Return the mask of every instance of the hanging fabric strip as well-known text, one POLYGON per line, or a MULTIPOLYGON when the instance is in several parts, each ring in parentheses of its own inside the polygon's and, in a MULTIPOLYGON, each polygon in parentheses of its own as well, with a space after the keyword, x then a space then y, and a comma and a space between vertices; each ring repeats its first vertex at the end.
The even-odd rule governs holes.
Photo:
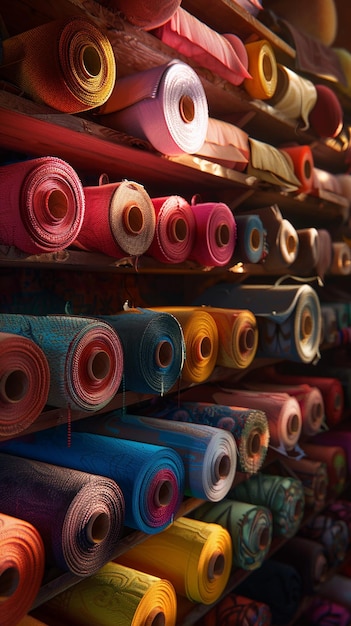
POLYGON ((22 519, 7 515, 1 511, 0 516, 0 560, 1 582, 1 626, 12 626, 21 622, 20 621, 30 609, 41 585, 44 572, 45 554, 43 542, 38 531, 33 525, 22 519))
POLYGON ((246 168, 249 160, 250 153, 249 140, 248 134, 243 129, 228 122, 210 117, 209 116, 206 137, 203 145, 197 153, 201 157, 219 164, 225 167, 243 172, 246 168))
POLYGON ((233 566, 249 571, 259 568, 266 557, 271 546, 272 536, 272 514, 268 508, 243 502, 224 499, 220 502, 215 504, 211 503, 205 503, 199 507, 190 514, 191 517, 205 522, 219 524, 228 531, 231 537, 233 546, 233 566))
POLYGON ((1 444, 0 451, 16 454, 43 462, 51 463, 83 472, 90 472, 107 477, 117 483, 123 494, 125 503, 125 525, 150 534, 160 531, 171 522, 182 501, 184 489, 184 466, 178 453, 171 448, 161 445, 153 445, 82 432, 71 432, 71 446, 67 447, 67 432, 65 427, 57 427, 53 433, 49 430, 40 432, 33 435, 1 444))
POLYGON ((251 76, 245 79, 243 84, 247 92, 252 98, 266 100, 272 97, 276 90, 278 77, 277 64, 276 58, 273 47, 269 41, 264 39, 260 39, 245 44, 248 60, 248 71, 251 76))
POLYGON ((101 409, 112 399, 117 392, 122 378, 123 368, 123 352, 120 340, 114 329, 104 321, 92 318, 64 315, 38 316, 10 314, 1 314, 0 319, 0 328, 2 332, 11 332, 31 339, 42 349, 48 361, 50 369, 50 384, 48 396, 48 404, 58 407, 89 411, 101 409))
POLYGON ((181 325, 173 315, 149 309, 132 308, 114 315, 105 316, 102 318, 113 327, 120 338, 123 347, 124 359, 124 368, 123 375, 126 389, 142 393, 164 394, 174 385, 181 375, 185 360, 185 344, 181 325))
POLYGON ((14 436, 32 424, 39 416, 47 401, 50 384, 50 373, 49 364, 43 350, 31 339, 14 334, 0 332, 0 438, 14 436))
POLYGON ((189 65, 178 60, 173 60, 166 64, 148 69, 144 71, 123 77, 116 81, 112 94, 105 104, 98 111, 101 116, 101 121, 105 125, 142 139, 148 140, 157 151, 169 156, 173 156, 185 153, 196 153, 204 143, 206 135, 208 122, 208 106, 206 94, 199 77, 189 65))
POLYGON ((291 157, 274 146, 249 136, 250 152, 250 157, 246 172, 248 176, 254 176, 260 180, 268 183, 274 185, 281 187, 287 191, 294 191, 298 190, 300 186, 300 182, 294 172, 293 163, 291 157))
POLYGON ((146 252, 146 254, 154 258, 163 263, 181 263, 187 260, 194 245, 195 235, 195 221, 192 210, 189 204, 185 199, 178 195, 172 195, 168 197, 151 198, 155 213, 155 230, 153 238, 146 252))
POLYGON ((233 34, 223 35, 214 30, 180 6, 170 20, 152 33, 164 43, 173 48, 199 65, 210 70, 216 75, 235 85, 240 85, 245 79, 251 77, 248 68, 248 58, 244 43, 238 36, 233 34))
POLYGON ((75 246, 85 250, 95 250, 100 251, 112 257, 119 258, 129 255, 140 255, 146 252, 152 241, 155 231, 156 218, 154 208, 150 197, 142 185, 132 181, 124 180, 120 182, 97 185, 93 187, 84 187, 85 203, 86 209, 82 226, 74 242, 75 246))
POLYGON ((231 260, 234 253, 237 237, 236 224, 234 216, 230 208, 225 203, 219 202, 211 202, 199 203, 195 202, 191 205, 196 225, 194 246, 189 257, 190 260, 193 260, 204 266, 210 267, 217 266, 219 267, 227 265, 231 260))
POLYGON ((309 363, 319 357, 319 348, 321 333, 321 310, 319 298, 315 290, 307 284, 297 285, 278 285, 250 284, 232 285, 228 283, 219 283, 204 292, 193 304, 198 305, 212 305, 227 308, 232 306, 236 308, 247 308, 254 313, 258 324, 259 338, 257 357, 283 358, 293 361, 309 363))
MULTIPOLYGON (((55 565, 60 569, 71 572, 79 576, 90 575, 97 571, 106 561, 111 559, 117 548, 124 522, 124 502, 122 493, 116 482, 103 476, 56 466, 49 453, 47 463, 10 454, 0 454, 1 511, 8 515, 16 515, 30 523, 38 530, 44 543, 46 565, 55 565)), ((70 453, 66 439, 63 445, 63 452, 70 453)))
POLYGON ((259 214, 240 215, 236 214, 235 217, 237 228, 237 241, 233 257, 233 261, 237 263, 259 263, 263 258, 266 239, 266 232, 259 214))
POLYGON ((161 533, 148 538, 142 543, 131 548, 115 560, 122 564, 168 580, 172 583, 177 593, 195 602, 210 604, 218 600, 223 592, 228 581, 232 565, 232 542, 228 531, 218 524, 208 523, 180 516, 174 523, 161 533))
POLYGON ((179 402, 168 399, 149 406, 143 409, 151 416, 169 420, 210 426, 230 431, 234 437, 237 449, 239 470, 246 473, 254 473, 260 470, 266 457, 270 437, 268 421, 264 411, 217 404, 199 400, 203 398, 202 387, 196 387, 182 394, 179 402))
POLYGON ((307 458, 317 461, 326 463, 328 474, 328 480, 327 499, 335 498, 341 494, 345 487, 348 472, 347 463, 347 458, 346 453, 343 447, 331 445, 326 446, 318 443, 313 439, 310 443, 303 442, 301 445, 302 450, 307 456, 307 458))
POLYGON ((101 105, 110 97, 116 78, 116 63, 112 46, 108 38, 94 22, 78 15, 62 20, 53 20, 27 31, 2 40, 2 63, 0 67, 0 76, 9 80, 36 101, 41 102, 57 110, 67 113, 78 113, 101 105))
POLYGON ((58 616, 61 624, 81 623, 85 626, 94 626, 98 623, 106 625, 114 623, 123 626, 148 626, 152 624, 166 626, 176 626, 177 600, 174 588, 168 580, 159 578, 138 570, 132 569, 111 561, 103 565, 97 573, 81 581, 52 598, 40 608, 40 614, 47 618, 48 622, 58 616))
POLYGON ((217 362, 219 345, 218 328, 211 314, 201 307, 193 307, 179 306, 177 307, 167 306, 165 307, 156 307, 151 310, 172 314, 177 319, 181 326, 183 333, 185 345, 186 358, 182 370, 181 376, 183 381, 197 383, 203 382, 209 378, 213 371, 217 362))
POLYGON ((75 423, 75 430, 97 433, 105 437, 118 438, 160 446, 164 446, 174 449, 182 459, 185 470, 185 480, 184 491, 186 495, 213 501, 217 501, 223 498, 231 487, 235 476, 237 464, 237 455, 235 443, 232 435, 222 429, 207 425, 183 423, 179 421, 169 421, 141 415, 136 415, 116 411, 100 416, 98 420, 88 419, 75 423))
POLYGON ((201 625, 198 621, 195 626, 217 626, 221 624, 228 626, 241 626, 244 624, 252 622, 252 626, 271 626, 271 611, 269 606, 263 602, 258 602, 248 597, 238 595, 235 590, 225 595, 222 600, 205 614, 201 620, 201 625))
POLYGON ((59 251, 71 245, 82 227, 85 211, 85 202, 82 184, 75 171, 68 163, 56 157, 41 157, 0 166, 0 202, 1 230, 0 243, 10 246, 15 246, 22 251, 34 254, 38 253, 59 251))
POLYGON ((300 525, 304 511, 304 493, 302 484, 300 480, 292 477, 257 473, 234 487, 227 496, 233 499, 265 507, 271 510, 273 518, 273 537, 278 536, 282 536, 286 538, 291 538, 297 531, 300 525))
POLYGON ((317 101, 317 92, 314 83, 308 79, 296 73, 290 68, 278 63, 277 66, 277 84, 276 89, 272 97, 268 100, 268 104, 272 105, 275 109, 283 114, 289 119, 296 121, 301 130, 307 130, 310 125, 309 115, 317 101))

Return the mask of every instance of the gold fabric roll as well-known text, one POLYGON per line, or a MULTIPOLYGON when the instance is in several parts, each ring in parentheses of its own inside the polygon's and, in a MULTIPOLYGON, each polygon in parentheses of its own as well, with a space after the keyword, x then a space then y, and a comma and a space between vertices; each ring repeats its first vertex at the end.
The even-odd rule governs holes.
POLYGON ((73 17, 62 20, 55 20, 4 40, 2 44, 2 63, 0 67, 0 76, 9 80, 35 100, 66 113, 77 113, 102 105, 109 97, 115 84, 116 74, 116 64, 112 46, 108 38, 92 21, 79 17, 73 17))
POLYGON ((228 581, 232 565, 232 542, 229 532, 220 525, 205 522, 184 517, 180 517, 170 526, 159 534, 149 537, 142 543, 133 547, 118 558, 119 563, 169 580, 173 585, 177 593, 195 602, 210 604, 216 601, 223 592, 228 581))
POLYGON ((258 329, 255 315, 249 309, 237 309, 213 307, 208 307, 204 309, 213 317, 218 329, 219 344, 218 349, 217 364, 226 367, 239 369, 248 367, 253 361, 256 354, 258 343, 258 329))
POLYGON ((246 90, 251 97, 264 100, 268 99, 272 97, 276 89, 278 76, 277 63, 274 51, 269 41, 263 39, 245 44, 245 46, 248 56, 248 70, 252 78, 246 78, 243 83, 246 90))
POLYGON ((176 618, 176 596, 174 588, 168 580, 163 580, 155 576, 123 566, 114 562, 109 562, 94 575, 85 579, 63 592, 57 595, 45 604, 40 612, 41 615, 53 616, 54 620, 59 616, 61 620, 59 624, 73 623, 77 626, 126 626, 151 626, 159 623, 163 626, 175 626, 176 618))

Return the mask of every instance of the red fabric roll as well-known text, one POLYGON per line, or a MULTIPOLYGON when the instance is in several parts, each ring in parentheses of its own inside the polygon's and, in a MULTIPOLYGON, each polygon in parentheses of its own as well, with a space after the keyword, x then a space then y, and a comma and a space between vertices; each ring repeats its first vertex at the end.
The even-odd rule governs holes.
POLYGON ((312 151, 309 145, 299 145, 297 146, 290 146, 282 147, 281 149, 290 156, 292 161, 294 172, 301 184, 298 190, 300 192, 308 193, 312 188, 312 178, 314 166, 314 160, 312 151))
POLYGON ((208 203, 191 204, 196 226, 196 230, 194 246, 189 258, 205 266, 223 266, 229 263, 233 256, 236 243, 236 224, 234 216, 230 209, 226 204, 219 202, 206 202, 208 203))
POLYGON ((66 162, 56 157, 47 156, 6 165, 0 167, 0 216, 1 226, 0 243, 11 246, 15 246, 21 250, 32 254, 59 251, 72 244, 78 234, 83 222, 85 209, 85 202, 82 184, 73 168, 66 162))
POLYGON ((189 257, 195 241, 195 219, 191 208, 188 202, 183 198, 177 195, 166 197, 152 198, 152 202, 155 210, 156 220, 155 232, 152 243, 145 253, 164 263, 180 263, 185 261, 189 257))
POLYGON ((317 97, 316 103, 309 114, 309 120, 310 126, 318 136, 322 138, 335 137, 340 133, 343 125, 343 110, 336 94, 328 87, 324 85, 318 84, 316 85, 317 97))
POLYGON ((32 424, 42 411, 47 401, 49 391, 50 379, 49 365, 45 354, 41 348, 31 339, 14 334, 0 332, 0 437, 14 436, 32 424))

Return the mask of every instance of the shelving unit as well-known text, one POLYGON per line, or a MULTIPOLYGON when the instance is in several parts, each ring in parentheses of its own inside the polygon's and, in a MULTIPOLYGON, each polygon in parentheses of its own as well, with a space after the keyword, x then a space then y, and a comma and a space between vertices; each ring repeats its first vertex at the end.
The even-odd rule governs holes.
MULTIPOLYGON (((338 230, 348 219, 349 199, 329 192, 321 192, 315 196, 286 192, 281 188, 264 184, 258 179, 190 155, 170 158, 158 153, 149 143, 102 126, 93 112, 73 115, 66 115, 32 101, 8 84, 0 82, 0 155, 10 151, 33 156, 56 155, 66 160, 80 172, 97 179, 104 173, 112 181, 128 178, 142 183, 151 196, 177 193, 188 197, 199 191, 203 200, 227 202, 234 212, 239 207, 247 209, 278 204, 285 216, 303 227, 316 226, 338 230)), ((316 165, 331 172, 346 172, 344 142, 336 140, 321 140, 310 131, 300 131, 295 124, 264 102, 252 100, 242 87, 236 87, 178 54, 149 33, 136 28, 93 0, 62 0, 58 3, 32 0, 3 0, 1 10, 3 20, 12 35, 59 17, 80 14, 91 17, 108 34, 116 54, 119 75, 123 76, 179 58, 196 69, 204 86, 211 116, 240 125, 251 136, 276 146, 286 142, 308 143, 312 149, 316 165)), ((0 273, 25 268, 65 272, 80 271, 87 277, 91 271, 113 274, 117 284, 127 276, 136 276, 138 281, 147 280, 151 286, 154 275, 166 280, 170 276, 185 284, 197 279, 200 285, 221 280, 240 281, 250 276, 250 269, 244 265, 222 268, 205 268, 191 262, 173 266, 160 264, 149 258, 113 259, 97 253, 83 252, 72 248, 51 254, 29 255, 10 247, 0 246, 0 273)), ((184 8, 219 32, 234 32, 245 40, 252 38, 266 38, 272 45, 280 62, 293 65, 296 52, 263 24, 231 0, 216 0, 209 4, 198 0, 182 0, 184 8)), ((34 609, 80 579, 68 573, 58 575, 45 582, 36 600, 34 609)), ((48 408, 27 432, 44 429, 67 422, 66 410, 48 408)), ((146 395, 127 392, 119 395, 101 412, 140 403, 148 399, 146 395)), ((146 537, 143 533, 133 532, 121 541, 117 556, 146 537)), ((182 622, 182 626, 190 626, 207 611, 208 607, 197 605, 182 622)), ((250 572, 234 571, 225 593, 233 589, 250 572)), ((191 498, 184 500, 179 515, 190 513, 201 501, 191 498)), ((72 412, 71 420, 84 419, 85 412, 72 412)), ((281 546, 281 540, 272 543, 271 555, 281 546)), ((156 301, 159 282, 153 288, 156 301)), ((213 375, 220 378, 220 370, 213 375)))

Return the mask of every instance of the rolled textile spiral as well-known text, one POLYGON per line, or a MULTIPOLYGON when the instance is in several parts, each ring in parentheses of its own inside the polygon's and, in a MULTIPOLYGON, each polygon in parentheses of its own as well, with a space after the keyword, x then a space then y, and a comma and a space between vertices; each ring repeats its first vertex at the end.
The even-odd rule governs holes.
POLYGON ((223 592, 228 581, 232 565, 232 542, 229 532, 218 524, 208 523, 180 516, 175 522, 161 533, 148 538, 142 543, 131 548, 117 558, 116 562, 169 580, 179 595, 184 596, 195 602, 210 604, 218 599, 223 592))
POLYGON ((176 11, 181 4, 181 0, 149 0, 99 0, 99 3, 106 7, 114 12, 121 12, 127 21, 141 29, 146 31, 154 29, 168 21, 176 11))
POLYGON ((8 515, 17 516, 33 525, 39 532, 45 548, 45 566, 53 565, 64 571, 69 571, 79 576, 90 575, 97 571, 104 563, 112 558, 117 548, 124 522, 124 500, 121 490, 116 482, 103 476, 57 466, 51 460, 47 463, 10 454, 0 453, 1 479, 1 511, 8 515))
POLYGON ((332 242, 332 257, 331 264, 328 270, 328 274, 333 275, 349 275, 351 272, 351 249, 349 245, 345 242, 332 242))
POLYGON ((240 85, 245 79, 251 77, 248 68, 248 57, 245 45, 238 35, 231 34, 225 35, 219 33, 180 6, 170 20, 154 31, 153 34, 164 43, 173 48, 199 65, 211 70, 216 75, 235 85, 240 85))
POLYGON ((3 41, 2 62, 0 66, 0 76, 11 81, 32 98, 65 113, 76 113, 92 109, 103 104, 111 95, 116 79, 116 62, 112 46, 106 34, 91 20, 81 16, 72 16, 64 19, 53 20, 27 31, 8 38, 3 41))
POLYGON ((317 95, 316 101, 313 107, 310 111, 308 119, 311 128, 320 138, 334 138, 338 136, 342 129, 344 120, 344 115, 342 107, 338 97, 334 91, 328 86, 321 84, 316 84, 315 87, 317 95))
POLYGON ((153 310, 171 314, 177 319, 181 326, 184 338, 186 357, 182 370, 181 375, 182 380, 189 382, 200 383, 208 379, 213 372, 217 362, 219 345, 219 337, 217 325, 211 314, 201 307, 181 306, 167 306, 163 307, 153 307, 153 310))
POLYGON ((50 370, 50 382, 47 403, 52 406, 79 410, 94 411, 104 407, 117 393, 123 375, 123 353, 121 341, 113 328, 103 320, 66 315, 33 316, 29 315, 0 314, 0 328, 2 332, 11 332, 31 339, 42 349, 48 361, 50 370))
POLYGON ((302 483, 304 491, 305 508, 312 507, 316 509, 324 506, 326 502, 329 479, 327 466, 325 462, 311 459, 305 456, 301 458, 295 458, 291 456, 287 456, 284 460, 284 465, 292 471, 302 483))
POLYGON ((322 543, 297 535, 284 544, 274 555, 274 559, 278 561, 292 566, 298 571, 302 579, 303 591, 305 595, 311 595, 316 592, 321 584, 327 579, 329 567, 325 552, 322 543))
POLYGON ((73 621, 81 626, 96 626, 97 621, 103 626, 108 626, 114 622, 122 626, 146 626, 159 623, 165 626, 175 626, 176 622, 177 604, 176 594, 173 585, 165 578, 161 578, 110 561, 102 566, 100 570, 92 576, 85 578, 76 584, 56 595, 40 607, 40 614, 50 622, 58 616, 61 623, 69 624, 73 621), (106 598, 102 607, 101 602, 102 597, 106 598))
POLYGON ((291 222, 283 217, 278 205, 274 204, 266 207, 262 207, 259 211, 259 215, 266 233, 265 240, 265 255, 262 262, 268 270, 279 272, 289 267, 297 258, 299 246, 299 241, 297 231, 291 222))
POLYGON ((317 91, 313 82, 305 77, 298 74, 290 68, 279 63, 277 65, 277 85, 272 97, 268 100, 268 104, 270 104, 289 119, 296 121, 301 130, 306 130, 310 127, 309 115, 317 101, 317 91))
POLYGON ((136 415, 116 411, 100 416, 99 420, 89 419, 75 424, 75 430, 96 433, 105 437, 116 439, 120 438, 137 442, 143 442, 156 446, 164 446, 175 450, 180 456, 183 462, 185 473, 184 493, 189 496, 193 496, 211 501, 217 501, 223 498, 231 487, 235 476, 237 464, 237 455, 235 442, 231 434, 213 426, 197 424, 186 424, 176 421, 169 422, 163 419, 141 415, 136 415))
POLYGON ((241 309, 221 308, 213 306, 199 307, 210 314, 216 323, 218 331, 218 344, 217 365, 237 369, 247 368, 253 361, 255 357, 258 345, 258 329, 255 316, 249 309, 241 309))
POLYGON ((191 205, 195 221, 195 239, 193 248, 188 258, 195 261, 204 266, 214 266, 221 267, 227 265, 231 260, 235 250, 237 234, 235 218, 231 210, 227 204, 220 202, 207 202, 203 203, 194 201, 191 205))
POLYGON ((238 484, 229 492, 228 497, 236 501, 240 501, 262 506, 270 509, 273 519, 273 537, 280 536, 287 538, 291 538, 297 531, 300 525, 304 511, 304 495, 302 483, 299 479, 287 476, 272 475, 263 473, 258 473, 251 476, 246 480, 238 484))
POLYGON ((169 447, 136 442, 83 432, 71 432, 71 445, 67 447, 67 429, 59 426, 53 433, 48 430, 37 433, 33 436, 24 437, 1 444, 1 451, 6 453, 6 459, 11 454, 17 454, 26 459, 31 459, 60 466, 58 473, 64 477, 64 472, 74 474, 87 472, 106 477, 116 483, 124 498, 124 523, 131 528, 137 529, 149 534, 161 531, 171 522, 181 503, 184 489, 184 466, 178 453, 169 447))
POLYGON ((238 213, 235 217, 237 228, 237 241, 232 261, 246 263, 258 263, 263 260, 266 238, 266 232, 259 214, 240 215, 238 213))
POLYGON ((325 446, 314 442, 314 437, 311 442, 302 442, 301 447, 308 459, 326 463, 328 475, 327 499, 339 496, 342 492, 344 490, 348 474, 347 459, 346 453, 343 447, 331 445, 325 446))
MULTIPOLYGON (((201 621, 202 626, 216 626, 219 624, 225 624, 228 626, 241 626, 242 624, 249 623, 249 620, 253 620, 254 626, 271 626, 271 614, 270 607, 263 602, 258 602, 250 598, 238 594, 234 591, 227 594, 212 608, 204 615, 201 621)), ((196 626, 200 626, 200 622, 196 622, 196 626)))
POLYGON ((0 210, 2 227, 1 232, 0 243, 10 246, 15 246, 22 251, 33 254, 59 251, 71 245, 81 229, 85 213, 85 200, 82 184, 75 170, 65 161, 57 157, 45 156, 0 166, 0 210))
POLYGON ((116 82, 111 96, 98 112, 104 125, 126 133, 149 141, 154 148, 165 155, 171 156, 187 153, 196 153, 205 142, 208 122, 208 106, 206 94, 197 73, 187 64, 176 59, 165 64, 123 77, 116 82))
POLYGON ((330 267, 332 260, 332 240, 329 231, 322 229, 318 229, 311 227, 303 229, 297 229, 298 241, 298 250, 296 258, 289 267, 289 272, 293 275, 306 276, 306 277, 315 275, 319 276, 323 279, 330 267))
POLYGON ((173 195, 166 197, 151 198, 155 213, 155 228, 153 238, 145 253, 163 263, 181 263, 187 260, 190 255, 194 244, 195 236, 195 221, 191 207, 185 198, 178 195, 173 195))
POLYGON ((3 626, 12 626, 20 621, 30 609, 39 590, 43 578, 45 561, 45 548, 39 532, 32 524, 15 516, 10 516, 1 512, 0 517, 0 562, 2 599, 1 604, 1 622, 3 626))
POLYGON ((223 120, 209 117, 206 137, 204 143, 197 153, 201 157, 219 164, 223 166, 240 172, 245 171, 249 160, 250 152, 248 134, 241 128, 223 120))
POLYGON ((250 156, 246 171, 247 175, 256 177, 258 179, 283 188, 289 191, 294 191, 298 190, 300 186, 300 182, 294 172, 293 162, 291 157, 274 146, 266 142, 264 142, 250 136, 249 138, 250 150, 250 156))
POLYGON ((233 546, 233 566, 249 571, 259 568, 266 557, 270 548, 272 539, 272 514, 268 508, 244 502, 230 500, 225 498, 221 502, 215 503, 205 503, 190 513, 190 517, 209 523, 221 524, 229 533, 231 537, 233 546))
POLYGON ((298 192, 308 193, 311 191, 313 182, 312 183, 314 164, 314 159, 311 147, 307 144, 303 145, 283 146, 279 147, 292 158, 294 172, 300 182, 300 186, 298 192))
POLYGON ((155 232, 156 219, 155 212, 150 196, 142 185, 133 181, 125 180, 120 182, 104 184, 94 186, 84 187, 85 205, 86 209, 82 226, 74 242, 75 246, 85 250, 95 250, 100 251, 112 257, 119 258, 129 255, 140 255, 146 252, 152 242, 155 232))
POLYGON ((10 333, 0 332, 0 438, 13 436, 24 430, 34 422, 39 416, 47 402, 50 384, 50 370, 48 361, 42 349, 31 339, 10 333))
POLYGON ((245 46, 248 57, 248 71, 251 77, 245 78, 243 84, 247 92, 252 98, 266 100, 272 97, 276 89, 278 77, 277 62, 273 47, 269 41, 265 39, 259 39, 259 40, 246 43, 245 46))
POLYGON ((258 323, 259 337, 257 356, 283 358, 292 361, 310 363, 319 358, 319 349, 321 333, 321 308, 319 298, 315 290, 307 284, 299 285, 260 285, 234 285, 223 283, 218 284, 204 291, 192 304, 197 305, 212 305, 227 308, 232 306, 236 308, 247 308, 253 312, 258 323))
POLYGON ((268 421, 264 411, 212 403, 198 400, 202 397, 201 389, 194 388, 193 392, 182 394, 178 403, 170 399, 164 400, 144 408, 144 413, 159 418, 175 421, 205 425, 228 430, 234 437, 237 449, 238 463, 238 469, 243 472, 254 473, 261 469, 267 454, 270 435, 268 421), (198 401, 194 400, 197 396, 198 401))
POLYGON ((169 313, 142 308, 130 308, 114 315, 102 316, 102 318, 112 326, 120 338, 123 349, 124 358, 123 379, 126 389, 143 393, 160 394, 167 393, 180 377, 185 360, 185 345, 183 332, 180 324, 176 318, 169 313))

